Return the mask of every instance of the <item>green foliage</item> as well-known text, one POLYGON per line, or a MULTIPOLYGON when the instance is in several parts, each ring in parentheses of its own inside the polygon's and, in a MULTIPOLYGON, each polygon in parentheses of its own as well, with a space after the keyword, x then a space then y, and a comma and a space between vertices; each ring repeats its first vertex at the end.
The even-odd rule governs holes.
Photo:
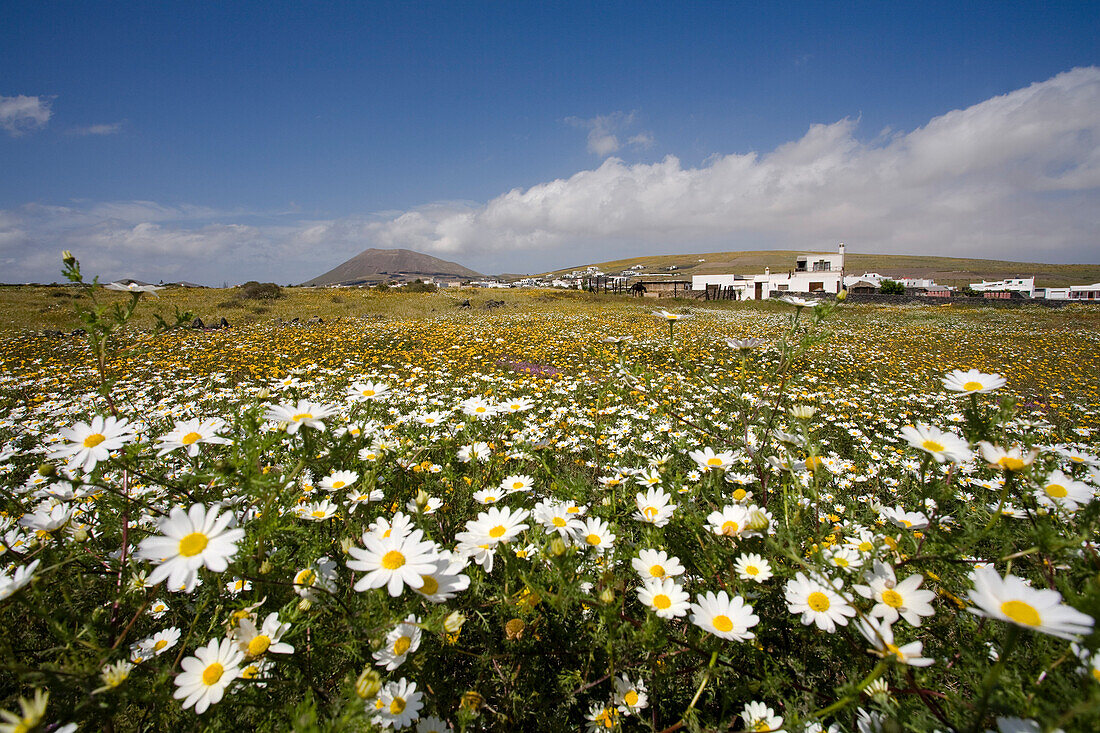
POLYGON ((879 293, 886 295, 905 295, 905 288, 902 283, 888 279, 884 279, 880 284, 879 293))
POLYGON ((250 281, 240 285, 237 289, 237 298, 244 300, 274 300, 283 297, 283 289, 277 284, 270 282, 264 282, 250 281))

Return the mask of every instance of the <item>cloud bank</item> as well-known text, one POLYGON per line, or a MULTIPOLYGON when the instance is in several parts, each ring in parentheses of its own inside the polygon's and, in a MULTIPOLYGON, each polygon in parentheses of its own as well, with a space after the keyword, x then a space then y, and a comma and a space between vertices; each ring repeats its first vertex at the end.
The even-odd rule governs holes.
MULTIPOLYGON (((53 279, 60 248, 89 253, 103 272, 174 278, 305 280, 369 246, 410 248, 461 262, 482 271, 535 271, 634 254, 718 250, 831 247, 844 240, 854 252, 925 254, 1059 262, 1100 262, 1100 67, 1076 68, 1048 80, 934 118, 920 128, 859 139, 854 119, 812 125, 804 136, 769 151, 715 155, 699 166, 686 166, 671 154, 657 163, 633 164, 612 156, 595 168, 523 189, 515 189, 484 203, 438 202, 399 212, 308 220, 295 215, 267 216, 138 202, 101 203, 56 207, 31 205, 0 212, 0 267, 13 279, 53 279)), ((589 133, 589 148, 598 155, 617 145, 628 120, 614 122, 578 121, 589 133)))

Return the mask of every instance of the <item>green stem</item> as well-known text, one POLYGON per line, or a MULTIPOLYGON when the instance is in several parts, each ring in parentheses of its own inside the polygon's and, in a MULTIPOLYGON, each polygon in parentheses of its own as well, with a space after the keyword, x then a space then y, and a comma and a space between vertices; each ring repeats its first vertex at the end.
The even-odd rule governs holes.
POLYGON ((1004 669, 1006 661, 1016 645, 1020 634, 1020 628, 1014 624, 1009 624, 1005 641, 996 664, 986 675, 983 681, 982 692, 971 731, 977 733, 983 729, 983 720, 988 709, 989 700, 1004 669))
POLYGON ((857 699, 861 691, 867 687, 885 672, 891 662, 887 659, 883 659, 878 663, 866 677, 857 684, 854 690, 835 702, 826 707, 812 713, 807 717, 820 719, 836 711, 844 708, 857 699))

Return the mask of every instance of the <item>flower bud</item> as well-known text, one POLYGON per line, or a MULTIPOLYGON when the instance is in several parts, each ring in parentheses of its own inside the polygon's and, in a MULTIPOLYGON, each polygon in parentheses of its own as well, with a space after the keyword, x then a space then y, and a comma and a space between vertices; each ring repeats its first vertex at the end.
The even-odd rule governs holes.
POLYGON ((615 601, 615 594, 613 589, 609 587, 605 587, 599 595, 600 602, 606 605, 609 605, 615 601))
POLYGON ((62 257, 63 263, 67 266, 71 266, 76 260, 76 259, 70 250, 64 250, 62 253, 62 257))
POLYGON ((271 393, 269 388, 265 387, 261 387, 257 392, 256 397, 261 400, 265 400, 269 398, 271 393))
POLYGON ((526 626, 525 622, 521 619, 517 618, 512 618, 505 625, 505 635, 508 640, 516 640, 521 639, 525 630, 526 626))
POLYGON ((848 295, 848 291, 845 289, 843 289, 838 292, 836 299, 838 301, 844 301, 848 295))
POLYGON ((444 628, 448 633, 456 634, 461 631, 462 627, 466 620, 466 616, 459 611, 454 611, 446 617, 443 623, 444 628))
POLYGON ((460 704, 460 708, 465 711, 476 715, 484 701, 482 696, 478 692, 470 690, 463 693, 460 704))
POLYGON ((356 681, 355 687, 356 693, 359 697, 365 700, 371 699, 375 697, 381 689, 382 683, 380 675, 374 669, 366 668, 359 676, 356 681))
POLYGON ((56 466, 49 463, 43 463, 38 466, 37 471, 38 475, 48 478, 56 476, 57 472, 56 466))
POLYGON ((816 414, 817 408, 811 405, 799 404, 790 408, 790 415, 796 419, 800 419, 807 420, 812 418, 816 414))
POLYGON ((351 548, 355 547, 355 542, 354 538, 349 537, 341 539, 340 544, 340 549, 343 554, 349 554, 351 548))
POLYGON ((551 541, 550 546, 550 552, 551 556, 558 557, 564 554, 567 548, 567 547, 563 539, 559 536, 555 536, 551 541))
POLYGON ((257 571, 261 574, 266 574, 270 572, 274 568, 269 558, 264 560, 257 571))
POLYGON ((748 523, 750 529, 757 532, 761 532, 767 529, 770 523, 770 521, 766 513, 758 509, 751 512, 748 523))

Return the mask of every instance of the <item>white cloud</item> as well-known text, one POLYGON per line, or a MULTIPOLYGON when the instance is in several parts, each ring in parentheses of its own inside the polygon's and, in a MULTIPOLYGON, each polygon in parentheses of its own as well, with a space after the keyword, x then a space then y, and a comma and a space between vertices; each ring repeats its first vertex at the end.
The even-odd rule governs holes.
POLYGON ((99 124, 95 124, 87 126, 74 128, 68 134, 80 136, 103 136, 117 134, 123 131, 124 122, 120 122, 99 124))
MULTIPOLYGON (((485 272, 535 271, 635 254, 716 250, 828 248, 844 240, 854 252, 926 254, 1060 262, 1098 262, 1100 221, 1100 68, 1070 70, 1051 79, 934 118, 920 128, 859 139, 855 119, 811 125, 806 134, 771 151, 714 155, 693 168, 671 155, 655 163, 630 164, 613 157, 569 177, 509 191, 485 203, 461 201, 438 202, 406 210, 312 220, 297 212, 252 212, 143 201, 77 202, 62 206, 30 204, 0 212, 0 271, 8 281, 57 279, 60 250, 72 249, 91 272, 151 280, 180 278, 210 283, 256 279, 302 282, 368 247, 401 247, 434 254, 485 272)), ((628 115, 614 125, 577 120, 587 129, 618 138, 628 115)))
MULTIPOLYGON (((700 167, 684 167, 674 155, 652 164, 629 164, 611 157, 596 169, 504 194, 479 207, 417 209, 369 226, 376 241, 440 252, 474 254, 593 241, 614 249, 617 242, 659 244, 669 251, 706 243, 731 249, 776 245, 795 248, 850 242, 856 251, 1060 260, 1097 260, 1096 233, 1100 226, 1100 68, 1078 68, 1045 81, 935 118, 921 128, 865 142, 857 138, 855 120, 812 125, 804 136, 766 153, 715 155, 700 167)), ((604 138, 630 117, 570 121, 590 129, 590 146, 611 146, 604 138)))
MULTIPOLYGON (((569 117, 564 121, 572 126, 588 130, 587 147, 590 152, 600 157, 606 157, 619 151, 623 146, 620 141, 619 134, 625 134, 628 129, 634 125, 636 118, 636 112, 624 113, 620 111, 605 115, 601 115, 588 119, 569 117)), ((627 141, 627 145, 636 147, 649 148, 654 142, 652 134, 648 132, 641 132, 630 137, 627 141)))
POLYGON ((0 127, 7 131, 11 136, 16 137, 28 132, 45 126, 52 114, 50 107, 51 99, 47 97, 18 95, 13 97, 0 96, 0 127))

